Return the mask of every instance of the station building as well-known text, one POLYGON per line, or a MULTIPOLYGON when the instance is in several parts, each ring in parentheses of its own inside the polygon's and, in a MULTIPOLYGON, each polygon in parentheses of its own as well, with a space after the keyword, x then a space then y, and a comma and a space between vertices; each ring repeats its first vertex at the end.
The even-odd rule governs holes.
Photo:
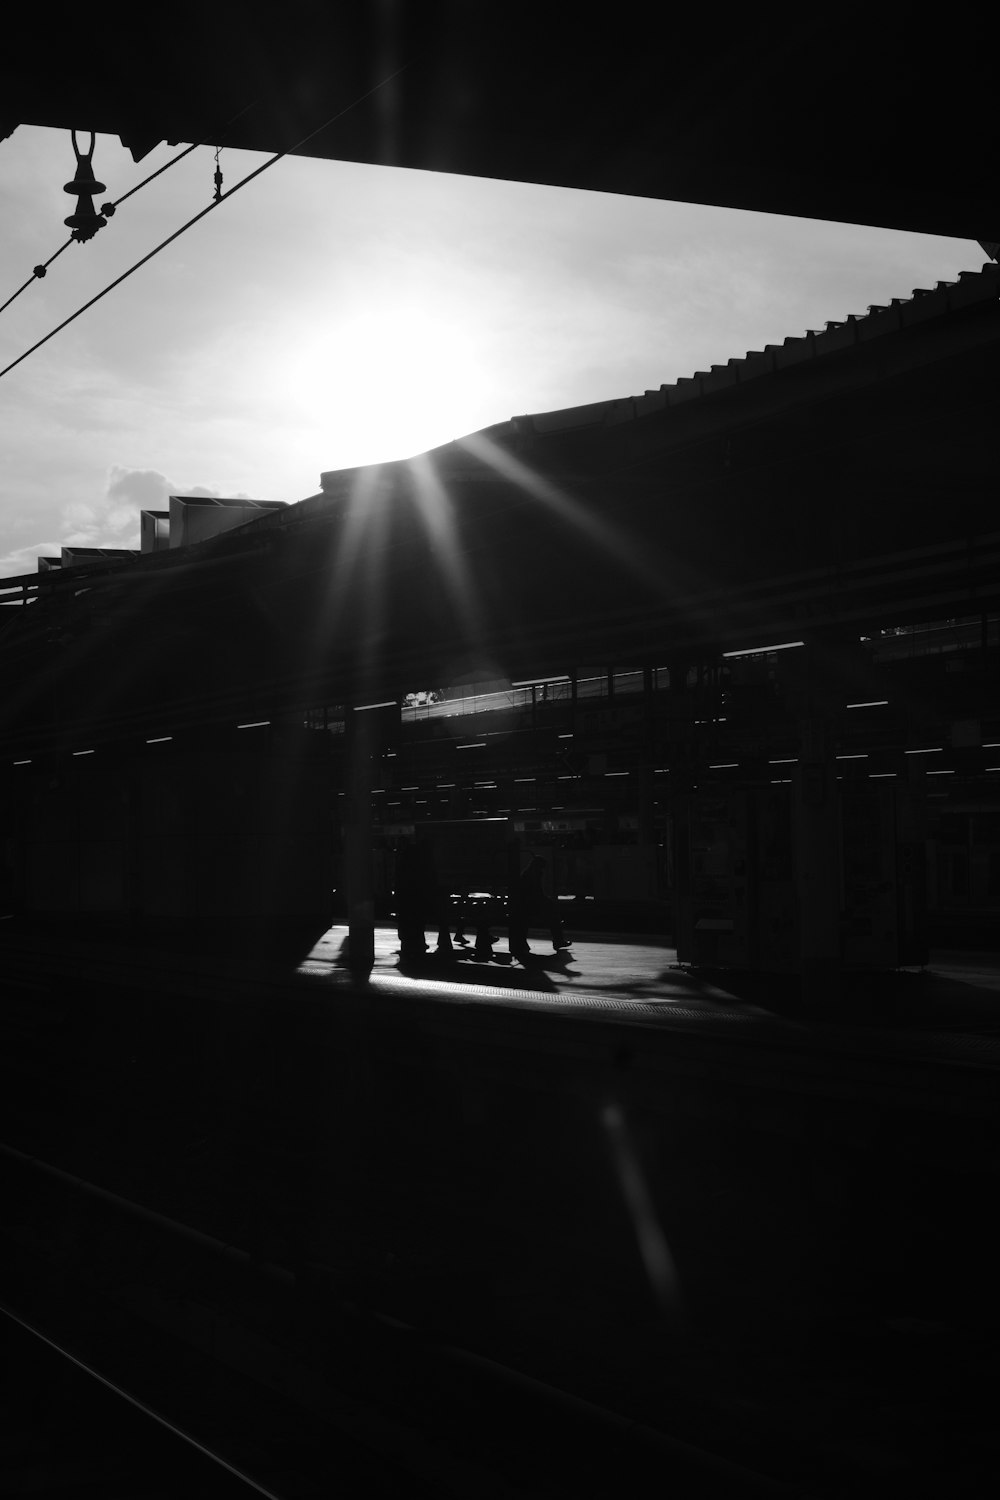
POLYGON ((997 932, 1000 909, 1000 543, 995 504, 999 266, 992 265, 636 397, 513 419, 406 462, 322 474, 320 492, 296 505, 172 496, 168 512, 143 512, 141 551, 41 560, 39 574, 4 581, 1 626, 6 904, 26 914, 191 926, 391 914, 399 849, 419 837, 434 845, 447 888, 503 890, 517 861, 541 853, 570 927, 671 933, 687 962, 770 969, 921 963, 930 940, 978 945, 997 932))

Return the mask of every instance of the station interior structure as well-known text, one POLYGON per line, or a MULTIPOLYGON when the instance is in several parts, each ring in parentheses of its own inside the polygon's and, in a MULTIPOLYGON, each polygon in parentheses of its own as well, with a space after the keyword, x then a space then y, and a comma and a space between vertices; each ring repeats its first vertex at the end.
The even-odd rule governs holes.
MULTIPOLYGON (((573 411, 517 417, 411 462, 322 478, 321 494, 246 523, 245 502, 174 497, 169 514, 144 514, 140 555, 66 548, 33 579, 4 581, 5 759, 21 778, 48 753, 80 757, 37 809, 36 826, 7 834, 4 878, 14 901, 40 910, 81 900, 135 918, 259 902, 271 878, 215 843, 210 897, 180 896, 178 850, 165 884, 135 850, 151 797, 144 760, 129 761, 128 833, 109 836, 70 786, 134 738, 182 754, 178 731, 219 734, 226 723, 337 724, 367 700, 400 705, 399 745, 380 750, 365 730, 375 824, 345 839, 324 828, 308 899, 299 874, 278 885, 329 916, 326 877, 357 913, 390 897, 395 843, 430 820, 507 819, 510 833, 551 860, 550 882, 585 924, 603 902, 615 920, 674 930, 684 952, 759 964, 903 958, 911 932, 980 934, 993 923, 997 893, 990 680, 996 649, 989 382, 995 345, 996 275, 989 265, 952 285, 900 290, 899 297, 640 395, 573 411), (881 873, 846 884, 861 785, 898 830, 875 861, 881 873), (799 791, 820 764, 841 809, 821 834, 799 791), (804 846, 761 884, 760 865, 772 818, 804 846), (78 840, 86 876, 71 878, 67 841, 79 815, 103 836, 78 840), (893 921, 870 906, 887 878, 896 892, 893 921), (754 847, 749 887, 735 875, 743 840, 754 847), (443 745, 485 740, 450 769, 443 745), (371 878, 357 863, 372 839, 377 857, 371 878), (820 900, 820 868, 842 872, 820 900), (325 555, 326 569, 305 567, 303 548, 325 555), (803 639, 781 658, 759 650, 803 639), (826 848, 813 871, 804 847, 826 848), (408 698, 443 692, 433 708, 408 698)), ((89 16, 67 17, 9 83, 0 139, 22 122, 117 132, 139 162, 160 142, 184 140, 690 201, 974 238, 995 261, 1000 233, 982 145, 992 130, 988 65, 966 56, 962 82, 922 84, 937 62, 931 37, 845 6, 834 16, 788 18, 775 30, 731 18, 724 42, 695 14, 674 21, 669 90, 631 31, 540 30, 530 9, 436 3, 420 7, 292 4, 266 47, 230 4, 180 12, 133 87, 135 48, 124 8, 105 11, 106 85, 91 90, 78 66, 89 45, 89 16), (827 106, 860 29, 882 66, 865 110, 831 127, 827 106), (187 78, 181 35, 193 23, 214 59, 212 91, 187 78), (964 121, 961 151, 948 145, 957 113, 964 121), (519 100, 516 131, 507 116, 512 88, 519 100)), ((472 865, 440 872, 445 884, 496 884, 472 865)), ((192 761, 182 780, 214 779, 192 761)), ((305 812, 298 857, 313 838, 305 812)))
MULTIPOLYGON (((831 1500, 996 1492, 997 1142, 996 936, 1000 911, 1000 542, 996 508, 1000 218, 995 188, 995 57, 974 23, 861 9, 672 13, 665 41, 662 6, 592 19, 535 5, 291 0, 255 27, 244 4, 177 5, 154 26, 113 0, 94 12, 24 14, 1 106, 0 141, 21 123, 117 134, 139 162, 164 140, 444 171, 952 236, 980 245, 988 263, 745 353, 644 394, 506 420, 408 460, 321 474, 318 493, 287 505, 178 495, 141 519, 139 550, 69 548, 0 585, 1 1328, 127 1397, 259 1493, 573 1497, 644 1492, 831 1500), (401 850, 424 837, 446 890, 506 890, 528 855, 541 855, 580 956, 399 973, 388 934, 401 850)), ((49 1372, 36 1375, 6 1339, 12 1410, 47 1418, 38 1454, 7 1424, 2 1451, 33 1493, 176 1494, 140 1465, 141 1488, 68 1452, 49 1372)))
POLYGON ((169 513, 142 513, 142 551, 41 558, 37 574, 3 581, 7 903, 26 913, 177 927, 235 922, 328 925, 336 914, 392 916, 397 851, 418 837, 437 845, 438 878, 451 894, 509 889, 508 859, 541 853, 569 926, 671 934, 683 961, 789 972, 810 965, 887 968, 922 962, 929 941, 988 942, 1000 911, 997 529, 988 479, 995 441, 990 408, 974 392, 996 349, 998 268, 992 265, 632 399, 515 419, 406 462, 322 474, 321 492, 293 506, 173 496, 169 513))

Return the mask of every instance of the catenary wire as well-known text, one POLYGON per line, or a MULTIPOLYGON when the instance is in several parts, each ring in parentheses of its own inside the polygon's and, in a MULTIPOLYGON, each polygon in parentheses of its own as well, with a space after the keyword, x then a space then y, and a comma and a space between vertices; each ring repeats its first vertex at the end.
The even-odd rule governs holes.
POLYGON ((139 269, 199 221, 247 184, 286 156, 294 153, 396 78, 411 65, 406 63, 305 136, 293 146, 274 155, 184 224, 112 282, 0 371, 2 378, 139 269))
MULTIPOLYGON (((114 210, 124 201, 192 152, 209 142, 202 141, 189 146, 165 163, 135 186, 112 202, 111 206, 114 210)), ((233 121, 229 121, 230 125, 240 118, 238 114, 233 121)))
POLYGON ((261 100, 256 100, 239 111, 228 120, 223 128, 221 142, 217 143, 213 140, 204 139, 187 147, 111 203, 112 209, 116 209, 119 205, 188 155, 206 145, 217 145, 217 149, 222 149, 225 144, 225 137, 235 124, 259 104, 261 100))
MULTIPOLYGON (((184 149, 118 198, 110 202, 111 213, 123 202, 191 153, 204 145, 213 143, 206 141, 200 141, 184 149)), ((32 274, 0 307, 0 315, 36 280, 43 278, 48 268, 76 239, 76 235, 71 235, 48 260, 35 267, 32 274)), ((223 136, 245 114, 256 106, 256 102, 247 106, 230 119, 223 128, 223 136)))
POLYGON ((0 313, 4 312, 34 281, 44 275, 48 268, 58 256, 66 250, 73 241, 72 235, 49 259, 34 269, 32 274, 0 307, 0 313))

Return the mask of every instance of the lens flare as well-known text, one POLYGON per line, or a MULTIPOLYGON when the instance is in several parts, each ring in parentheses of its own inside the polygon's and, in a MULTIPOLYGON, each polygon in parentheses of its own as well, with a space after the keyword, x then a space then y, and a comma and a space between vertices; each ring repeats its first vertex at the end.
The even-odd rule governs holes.
POLYGON ((635 1232, 638 1246, 654 1297, 661 1310, 669 1314, 678 1314, 681 1308, 680 1281, 675 1261, 655 1208, 646 1178, 630 1135, 621 1106, 610 1102, 602 1108, 600 1117, 610 1144, 617 1177, 635 1232))

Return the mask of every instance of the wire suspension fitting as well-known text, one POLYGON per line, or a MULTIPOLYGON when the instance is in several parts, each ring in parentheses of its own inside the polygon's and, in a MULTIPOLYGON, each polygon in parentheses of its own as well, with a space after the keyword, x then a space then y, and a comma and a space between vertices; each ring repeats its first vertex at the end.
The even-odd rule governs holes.
MULTIPOLYGON (((236 192, 288 155, 296 152, 404 72, 411 65, 407 62, 307 134, 293 146, 277 153, 243 177, 225 194, 195 215, 139 260, 21 354, 0 370, 1 379, 142 267, 150 260, 216 208, 217 204, 227 200, 236 192)), ((158 171, 164 170, 195 147, 190 147, 158 171)), ((32 277, 24 286, 31 284, 32 277)), ((13 301, 13 296, 4 306, 13 301)))
MULTIPOLYGON (((201 141, 188 146, 114 201, 101 203, 101 212, 105 222, 113 216, 118 206, 149 183, 207 142, 201 141)), ((75 241, 79 242, 79 236, 74 232, 66 242, 50 256, 48 260, 33 267, 32 275, 0 306, 0 313, 4 312, 35 280, 44 278, 50 265, 75 241)), ((251 104, 240 110, 226 125, 226 131, 256 105, 251 104)), ((103 184, 93 183, 92 192, 104 191, 103 184)), ((217 180, 216 202, 221 201, 221 194, 218 190, 222 180, 217 180)), ((222 148, 216 147, 216 159, 222 148)), ((94 148, 92 142, 90 156, 94 148)))
POLYGON ((78 198, 76 212, 63 221, 73 231, 72 238, 81 243, 91 239, 106 222, 104 215, 96 211, 93 200, 96 195, 106 191, 106 185, 96 180, 92 165, 92 159, 96 142, 96 133, 92 131, 89 153, 81 153, 77 141, 77 133, 72 129, 71 138, 77 165, 76 174, 73 180, 64 185, 64 191, 78 198))

